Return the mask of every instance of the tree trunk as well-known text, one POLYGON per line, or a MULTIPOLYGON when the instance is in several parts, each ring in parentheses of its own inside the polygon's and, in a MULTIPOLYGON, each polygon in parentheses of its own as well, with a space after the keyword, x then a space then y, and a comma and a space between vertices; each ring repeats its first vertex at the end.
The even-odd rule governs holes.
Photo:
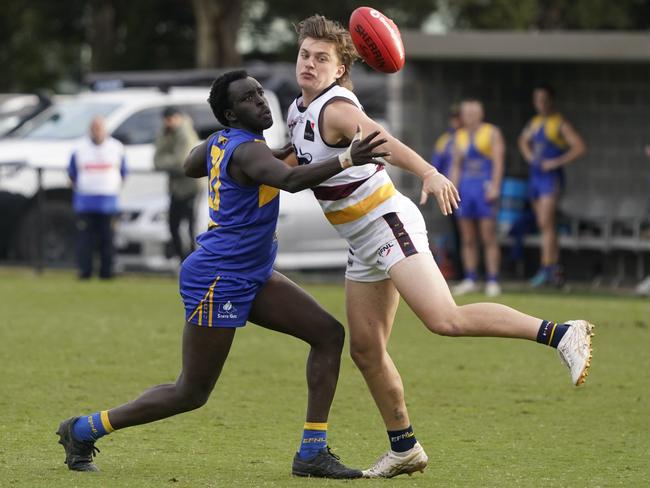
POLYGON ((91 47, 91 69, 94 71, 105 71, 113 68, 113 54, 115 50, 116 33, 115 32, 115 9, 112 0, 93 0, 90 5, 91 11, 88 37, 91 47))
POLYGON ((193 8, 196 21, 196 64, 199 69, 226 67, 241 66, 242 60, 236 48, 236 43, 241 20, 242 8, 242 0, 192 0, 193 8))

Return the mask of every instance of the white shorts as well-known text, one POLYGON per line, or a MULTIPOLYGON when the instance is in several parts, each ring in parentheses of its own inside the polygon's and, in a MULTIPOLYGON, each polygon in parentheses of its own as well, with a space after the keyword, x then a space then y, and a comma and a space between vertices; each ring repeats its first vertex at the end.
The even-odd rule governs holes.
POLYGON ((425 222, 417 206, 407 198, 402 196, 403 202, 400 202, 400 211, 386 214, 369 223, 362 231, 348 239, 349 249, 347 266, 345 275, 348 280, 363 282, 372 282, 381 281, 389 278, 388 272, 393 265, 411 255, 419 253, 431 253, 428 240, 425 222))

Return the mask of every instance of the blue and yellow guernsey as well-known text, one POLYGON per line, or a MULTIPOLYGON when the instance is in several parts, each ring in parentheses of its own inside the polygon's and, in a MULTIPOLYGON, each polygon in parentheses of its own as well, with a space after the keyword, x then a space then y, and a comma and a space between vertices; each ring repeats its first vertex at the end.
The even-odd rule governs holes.
MULTIPOLYGON (((533 174, 540 174, 544 172, 541 169, 541 161, 548 159, 553 159, 558 157, 565 153, 568 149, 568 144, 562 135, 561 128, 564 120, 561 114, 554 114, 549 116, 545 116, 537 115, 531 119, 528 125, 531 135, 533 158, 531 166, 533 174)), ((557 168, 554 172, 561 172, 561 168, 557 168)))
POLYGON ((495 126, 488 123, 482 123, 477 130, 471 133, 465 128, 461 128, 456 132, 454 144, 463 156, 461 171, 461 180, 478 180, 487 181, 491 179, 493 170, 492 155, 495 126))
POLYGON ((260 135, 240 129, 227 128, 212 135, 208 140, 207 163, 207 170, 209 177, 209 222, 208 231, 200 235, 197 240, 200 246, 216 256, 218 260, 218 273, 243 277, 249 280, 264 281, 270 276, 277 251, 277 241, 275 235, 279 209, 279 190, 265 185, 242 185, 233 180, 228 173, 228 167, 235 149, 241 144, 250 142, 266 144, 264 138, 260 135))
POLYGON ((453 159, 453 150, 456 130, 452 129, 449 129, 439 137, 436 142, 433 155, 430 163, 442 174, 447 177, 449 176, 451 166, 453 159))

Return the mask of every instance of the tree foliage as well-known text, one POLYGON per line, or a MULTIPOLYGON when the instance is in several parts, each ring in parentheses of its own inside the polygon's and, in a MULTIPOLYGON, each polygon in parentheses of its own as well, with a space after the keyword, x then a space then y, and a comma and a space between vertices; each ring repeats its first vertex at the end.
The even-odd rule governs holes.
POLYGON ((452 24, 457 28, 488 29, 519 29, 555 30, 559 29, 590 30, 642 30, 650 28, 650 0, 533 0, 439 0, 447 6, 452 15, 452 24))
MULTIPOLYGON (((263 55, 270 59, 294 59, 295 41, 291 25, 312 14, 319 13, 346 25, 350 14, 360 3, 348 0, 308 1, 274 0, 68 0, 57 2, 46 0, 4 0, 0 15, 0 63, 6 76, 0 77, 0 91, 18 91, 54 87, 62 80, 80 80, 83 73, 92 70, 137 70, 212 67, 238 64, 242 58, 235 45, 241 25, 251 40, 254 55, 263 55), (279 42, 273 43, 273 53, 269 53, 269 36, 278 26, 285 31, 279 42)), ((419 28, 433 13, 443 12, 449 28, 496 29, 650 29, 650 0, 373 0, 372 5, 388 14, 403 28, 419 28)))

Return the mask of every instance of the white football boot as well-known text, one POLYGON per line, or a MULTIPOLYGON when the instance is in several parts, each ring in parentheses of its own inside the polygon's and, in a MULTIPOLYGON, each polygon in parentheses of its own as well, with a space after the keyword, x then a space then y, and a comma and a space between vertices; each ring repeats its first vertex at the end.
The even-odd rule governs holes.
POLYGON ((478 291, 478 287, 475 281, 470 279, 463 279, 457 286, 452 287, 451 291, 454 296, 459 296, 464 295, 469 293, 473 293, 478 291))
POLYGON ((488 281, 486 284, 485 289, 485 293, 487 297, 496 297, 501 295, 502 291, 501 287, 499 283, 495 281, 488 281))
POLYGON ((570 371, 572 383, 576 386, 582 385, 585 381, 589 371, 592 355, 592 339, 594 326, 588 322, 583 320, 572 320, 564 323, 570 326, 558 345, 557 350, 562 361, 566 364, 570 371))
POLYGON ((650 276, 648 276, 636 286, 635 291, 636 294, 641 295, 650 296, 650 276))
POLYGON ((391 478, 403 474, 408 474, 409 476, 416 471, 423 472, 427 465, 428 461, 428 457, 421 445, 417 441, 412 449, 400 453, 390 450, 380 457, 373 466, 368 469, 363 471, 363 478, 391 478))

